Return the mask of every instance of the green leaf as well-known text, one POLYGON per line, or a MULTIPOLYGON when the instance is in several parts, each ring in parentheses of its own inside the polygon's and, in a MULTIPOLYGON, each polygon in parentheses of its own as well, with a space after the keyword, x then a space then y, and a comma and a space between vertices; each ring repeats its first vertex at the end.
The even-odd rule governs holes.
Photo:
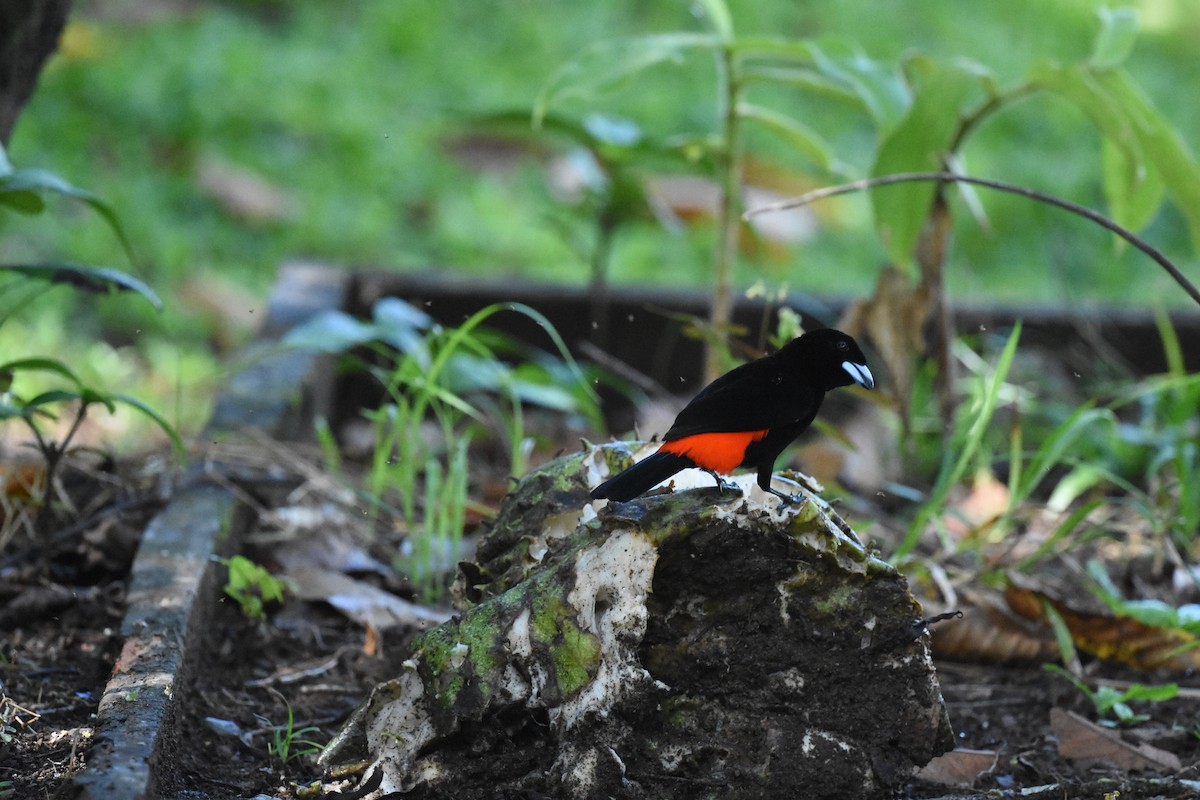
POLYGON ((669 33, 620 40, 600 42, 586 49, 554 72, 539 93, 534 105, 533 120, 535 125, 539 125, 551 106, 568 99, 590 100, 630 82, 634 77, 651 68, 666 63, 681 63, 687 52, 694 49, 713 49, 722 46, 721 38, 712 34, 682 33, 669 33))
POLYGON ((3 179, 3 188, 7 191, 25 191, 41 193, 53 193, 79 200, 87 204, 102 217, 117 237, 130 260, 135 260, 132 247, 118 218, 111 206, 94 194, 71 184, 54 173, 41 169, 22 169, 9 172, 3 179))
POLYGON ((45 204, 41 197, 34 192, 26 190, 12 190, 5 188, 2 182, 0 182, 0 204, 20 213, 31 215, 40 214, 45 208, 45 204))
POLYGON ((60 361, 47 358, 24 358, 0 364, 0 373, 15 373, 23 371, 35 371, 55 373, 65 378, 78 387, 82 387, 82 383, 78 377, 60 361))
POLYGON ((1031 85, 1057 94, 1076 105, 1090 117, 1093 123, 1130 163, 1118 166, 1127 179, 1109 181, 1106 168, 1106 189, 1112 186, 1115 192, 1131 185, 1140 195, 1130 201, 1109 194, 1109 205, 1136 218, 1147 216, 1146 208, 1155 193, 1154 180, 1148 174, 1154 171, 1168 194, 1187 220, 1194 247, 1200 251, 1200 167, 1178 134, 1124 71, 1115 69, 1096 71, 1078 65, 1066 67, 1042 63, 1031 72, 1031 85))
POLYGON ((897 65, 889 64, 871 58, 855 43, 833 39, 812 43, 811 54, 815 64, 822 73, 844 83, 861 102, 873 119, 882 134, 892 130, 903 118, 913 101, 909 87, 897 65))
POLYGON ((133 292, 141 296, 158 311, 163 310, 163 303, 156 293, 144 282, 124 272, 113 268, 57 263, 48 264, 28 264, 0 265, 0 271, 8 271, 57 284, 67 284, 79 289, 95 293, 107 293, 111 291, 133 292))
POLYGON ((1100 29, 1094 42, 1089 64, 1098 69, 1108 69, 1115 68, 1125 61, 1132 49, 1136 37, 1138 25, 1137 14, 1133 8, 1109 8, 1103 7, 1098 10, 1100 29))
MULTIPOLYGON (((966 108, 995 93, 993 77, 983 68, 965 61, 938 62, 926 57, 919 57, 910 62, 916 94, 907 114, 883 141, 871 172, 873 176, 912 172, 941 170, 954 144, 966 108)), ((890 257, 897 264, 909 264, 922 229, 930 212, 938 185, 930 182, 910 182, 875 189, 871 194, 876 225, 890 257)))
POLYGON ((44 392, 37 395, 24 403, 25 408, 29 410, 37 409, 43 406, 51 404, 73 402, 82 399, 82 393, 80 392, 56 389, 44 392))
POLYGON ((1162 116, 1132 79, 1123 70, 1111 70, 1097 76, 1097 80, 1104 90, 1126 113, 1147 161, 1157 171, 1174 203, 1188 221, 1194 248, 1200 251, 1200 167, 1179 134, 1166 118, 1162 116))
POLYGON ((700 0, 700 4, 714 32, 725 42, 731 41, 734 37, 734 29, 732 16, 724 0, 700 0))
POLYGON ((116 394, 111 396, 111 401, 116 401, 140 411, 154 422, 169 438, 177 454, 181 459, 186 457, 186 448, 183 441, 175 427, 158 411, 144 402, 134 397, 124 394, 116 394))
POLYGON ((354 347, 375 341, 379 335, 375 326, 361 321, 343 311, 328 310, 318 314, 290 330, 281 340, 284 345, 317 352, 330 353, 342 353, 354 347))
POLYGON ((818 134, 806 125, 787 115, 759 105, 743 102, 738 105, 738 112, 743 118, 756 121, 778 135, 797 151, 826 171, 843 171, 837 165, 836 157, 831 146, 818 134))
POLYGON ((750 64, 741 71, 741 78, 744 84, 756 82, 788 86, 821 96, 833 98, 862 106, 861 99, 857 94, 842 83, 812 68, 803 67, 750 64))
POLYGON ((0 180, 8 176, 13 172, 13 168, 7 156, 6 148, 4 147, 3 143, 0 143, 0 180))
MULTIPOLYGON (((1165 187, 1157 170, 1150 168, 1143 159, 1133 159, 1106 137, 1102 142, 1102 171, 1104 191, 1111 217, 1119 224, 1133 231, 1141 230, 1154 216, 1161 204, 1165 194, 1165 187)), ((1116 241, 1120 247, 1126 242, 1118 236, 1116 241)))

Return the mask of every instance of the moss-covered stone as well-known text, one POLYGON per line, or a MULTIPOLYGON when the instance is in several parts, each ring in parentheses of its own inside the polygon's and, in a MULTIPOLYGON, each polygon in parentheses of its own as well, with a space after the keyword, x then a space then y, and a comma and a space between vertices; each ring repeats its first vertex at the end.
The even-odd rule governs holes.
POLYGON ((805 502, 786 507, 745 480, 745 497, 709 488, 654 494, 630 503, 592 505, 586 489, 625 463, 627 448, 613 447, 578 453, 546 466, 518 486, 505 504, 469 579, 478 602, 459 617, 417 639, 408 672, 378 689, 338 742, 359 736, 384 778, 380 792, 411 791, 413 797, 471 800, 531 793, 565 798, 738 796, 863 798, 873 796, 952 744, 924 639, 912 635, 919 610, 899 572, 867 553, 833 509, 802 487, 805 502))

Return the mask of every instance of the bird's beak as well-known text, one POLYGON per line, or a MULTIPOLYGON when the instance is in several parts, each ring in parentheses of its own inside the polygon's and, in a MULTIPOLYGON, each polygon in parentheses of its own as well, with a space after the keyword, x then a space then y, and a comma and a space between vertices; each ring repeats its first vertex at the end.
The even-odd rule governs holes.
POLYGON ((855 383, 869 390, 874 388, 874 380, 870 371, 866 365, 848 361, 844 361, 841 366, 850 376, 855 383))

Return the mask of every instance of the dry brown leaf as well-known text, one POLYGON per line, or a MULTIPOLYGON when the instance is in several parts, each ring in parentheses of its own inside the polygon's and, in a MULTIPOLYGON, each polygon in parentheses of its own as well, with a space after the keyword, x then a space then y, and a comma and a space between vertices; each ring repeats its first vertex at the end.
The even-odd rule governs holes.
POLYGON ((0 490, 7 499, 23 502, 42 497, 43 493, 45 480, 45 465, 41 463, 15 463, 0 466, 0 490))
POLYGON ((947 621, 931 627, 932 644, 935 655, 940 658, 996 664, 1009 663, 1040 663, 1058 658, 1058 647, 1049 629, 1016 616, 1006 607, 999 593, 989 590, 964 590, 959 608, 964 615, 961 619, 947 621))
POLYGON ((967 787, 973 785, 976 780, 994 769, 998 756, 998 751, 958 748, 935 758, 918 771, 916 778, 941 785, 967 787))
POLYGON ((1029 620, 1046 624, 1044 604, 1049 604, 1062 619, 1078 649, 1105 660, 1120 663, 1142 671, 1163 670, 1179 673, 1200 668, 1200 648, 1195 647, 1196 638, 1183 630, 1152 627, 1130 616, 1081 610, 1072 607, 1065 602, 1027 585, 1018 586, 1011 577, 1005 592, 1006 603, 1013 612, 1029 620))
POLYGON ((369 628, 384 630, 401 624, 421 628, 439 624, 449 618, 449 612, 418 605, 391 594, 371 584, 351 578, 339 572, 317 568, 301 568, 287 572, 284 576, 295 595, 304 600, 326 602, 351 619, 369 628))
POLYGON ((948 533, 959 539, 963 539, 995 521, 998 517, 1007 511, 1010 499, 1007 485, 997 480, 990 470, 985 469, 975 473, 971 489, 964 499, 950 506, 942 521, 948 533))
POLYGON ((201 159, 197 168, 197 182, 201 190, 233 215, 246 222, 257 223, 285 221, 295 215, 294 201, 285 190, 262 177, 246 169, 212 157, 201 159))
POLYGON ((1135 745, 1124 741, 1119 731, 1097 725, 1076 713, 1056 708, 1050 710, 1051 728, 1058 740, 1059 753, 1068 760, 1085 764, 1104 762, 1125 770, 1160 770, 1177 773, 1183 767, 1180 759, 1172 753, 1144 743, 1135 745))
POLYGON ((914 286, 908 277, 890 263, 881 270, 873 294, 870 298, 853 303, 843 315, 838 327, 852 335, 867 334, 877 349, 887 371, 891 377, 895 396, 900 404, 903 422, 907 428, 911 416, 907 405, 913 384, 915 357, 924 351, 922 329, 931 309, 929 286, 923 285, 914 286))

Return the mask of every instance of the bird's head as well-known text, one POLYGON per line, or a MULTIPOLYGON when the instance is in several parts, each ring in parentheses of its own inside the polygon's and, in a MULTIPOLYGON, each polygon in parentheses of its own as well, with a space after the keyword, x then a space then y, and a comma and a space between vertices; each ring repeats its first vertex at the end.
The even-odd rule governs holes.
POLYGON ((828 328, 809 331, 788 345, 795 348, 801 362, 818 377, 826 391, 855 383, 867 389, 874 389, 874 378, 866 363, 865 357, 859 346, 851 336, 835 329, 828 328))

